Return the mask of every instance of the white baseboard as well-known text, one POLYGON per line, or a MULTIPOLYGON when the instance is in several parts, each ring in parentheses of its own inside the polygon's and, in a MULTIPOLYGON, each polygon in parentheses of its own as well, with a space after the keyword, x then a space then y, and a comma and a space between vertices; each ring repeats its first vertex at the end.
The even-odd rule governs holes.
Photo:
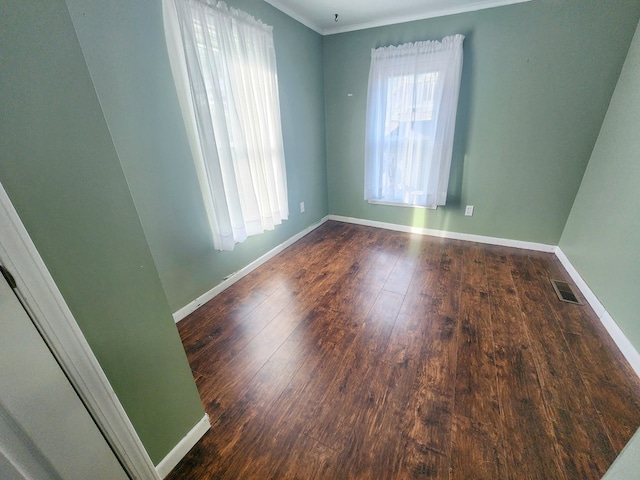
POLYGON ((508 239, 421 228, 335 215, 329 215, 329 220, 333 220, 403 232, 461 240, 551 253, 556 255, 570 276, 598 317, 605 328, 635 372, 640 378, 640 354, 626 336, 587 284, 582 278, 566 256, 558 246, 508 239))
POLYGON ((329 215, 329 220, 332 220, 374 227, 409 233, 475 242, 479 243, 497 245, 544 252, 553 253, 556 247, 553 245, 492 237, 431 229, 389 223, 334 215, 329 215))
POLYGON ((559 246, 524 241, 429 229, 336 215, 328 215, 315 224, 295 235, 256 260, 173 314, 176 323, 227 288, 304 236, 320 226, 328 220, 332 220, 402 232, 488 244, 551 253, 555 254, 598 317, 620 350, 636 373, 640 378, 640 355, 574 267, 559 246))
POLYGON ((587 284, 583 279, 559 246, 557 246, 555 252, 556 256, 568 273, 575 284, 581 292, 598 317, 601 318, 606 311, 602 304, 587 284))
POLYGON ((163 480, 171 471, 207 432, 210 427, 210 422, 208 417, 206 414, 169 453, 164 458, 156 467, 156 471, 163 480))
POLYGON ((489 244, 553 253, 556 247, 552 245, 491 237, 421 228, 335 215, 328 215, 315 224, 300 232, 249 264, 191 302, 173 313, 174 322, 178 322, 242 278, 298 240, 317 228, 328 220, 337 221, 386 229, 403 232, 469 241, 480 243, 489 244))
POLYGON ((226 289, 279 253, 327 221, 329 217, 325 216, 318 222, 308 227, 279 245, 233 274, 217 285, 177 311, 173 315, 174 322, 178 322, 226 289))
POLYGON ((560 261, 575 284, 581 292, 596 314, 605 328, 635 372, 640 378, 640 354, 625 335, 618 325, 605 308, 575 268, 559 246, 555 250, 555 254, 560 261))

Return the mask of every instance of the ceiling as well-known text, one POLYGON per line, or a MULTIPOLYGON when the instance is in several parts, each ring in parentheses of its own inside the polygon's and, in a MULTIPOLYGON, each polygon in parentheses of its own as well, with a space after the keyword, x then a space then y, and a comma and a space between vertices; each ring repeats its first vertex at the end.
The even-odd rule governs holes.
POLYGON ((379 26, 447 15, 483 9, 524 2, 532 0, 346 0, 264 0, 268 3, 317 32, 325 35, 379 26), (334 21, 336 12, 338 16, 338 22, 334 21))

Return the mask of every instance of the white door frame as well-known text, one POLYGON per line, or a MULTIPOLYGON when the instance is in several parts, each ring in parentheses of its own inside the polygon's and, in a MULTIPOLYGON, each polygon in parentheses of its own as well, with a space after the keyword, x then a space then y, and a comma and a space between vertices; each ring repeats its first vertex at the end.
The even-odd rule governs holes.
POLYGON ((27 232, 1 183, 0 184, 0 261, 11 273, 16 281, 19 294, 39 330, 118 458, 133 480, 160 480, 159 476, 149 456, 108 380, 27 232))

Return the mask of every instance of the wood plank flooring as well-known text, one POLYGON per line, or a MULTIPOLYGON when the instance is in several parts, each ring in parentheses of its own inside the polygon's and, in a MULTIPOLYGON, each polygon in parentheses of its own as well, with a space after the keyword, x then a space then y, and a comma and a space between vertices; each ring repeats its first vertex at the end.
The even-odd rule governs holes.
POLYGON ((640 424, 640 383, 590 308, 559 302, 548 279, 570 279, 552 254, 412 235, 329 221, 238 282, 177 325, 212 428, 173 471, 168 479, 519 479, 600 479, 640 424))

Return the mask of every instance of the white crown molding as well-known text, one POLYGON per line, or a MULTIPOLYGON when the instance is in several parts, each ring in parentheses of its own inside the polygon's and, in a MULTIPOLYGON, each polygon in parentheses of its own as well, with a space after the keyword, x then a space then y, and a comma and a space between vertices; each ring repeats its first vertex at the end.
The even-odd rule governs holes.
POLYGON ((73 316, 21 221, 1 183, 0 184, 0 260, 11 272, 18 284, 18 292, 41 334, 122 464, 132 478, 159 480, 155 468, 126 413, 73 316))
POLYGON ((210 422, 209 417, 205 414, 204 416, 163 459, 156 467, 157 474, 162 478, 166 477, 173 469, 186 455, 207 432, 210 428, 210 422))
POLYGON ((290 8, 284 5, 278 0, 263 0, 266 2, 295 20, 311 29, 312 30, 320 34, 323 34, 323 30, 317 25, 312 21, 294 11, 290 8))
POLYGON ((447 7, 443 8, 421 10, 409 15, 404 15, 390 16, 386 18, 372 21, 353 24, 342 25, 338 24, 336 27, 323 28, 310 19, 302 15, 285 5, 279 0, 264 0, 268 3, 292 18, 318 33, 322 35, 329 35, 354 31, 420 20, 476 11, 532 1, 533 0, 503 0, 479 1, 462 6, 447 7))
POLYGON ((420 20, 470 12, 532 1, 533 0, 495 0, 491 2, 482 2, 449 8, 431 9, 419 12, 409 15, 401 15, 357 24, 334 27, 322 29, 322 35, 329 35, 354 31, 420 20))

